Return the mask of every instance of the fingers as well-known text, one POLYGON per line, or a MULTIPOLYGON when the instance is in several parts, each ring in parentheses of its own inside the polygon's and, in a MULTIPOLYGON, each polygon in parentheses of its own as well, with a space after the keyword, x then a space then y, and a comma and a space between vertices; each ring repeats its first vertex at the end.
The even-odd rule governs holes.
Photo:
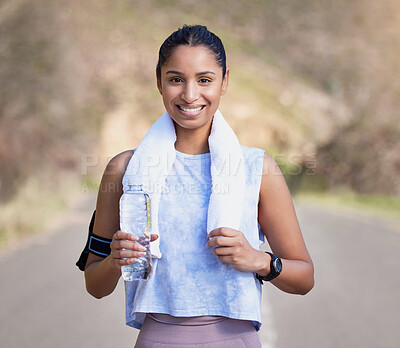
POLYGON ((138 237, 136 235, 118 230, 113 236, 113 240, 126 240, 137 241, 138 239, 138 237))
POLYGON ((145 256, 147 253, 143 251, 138 251, 119 249, 112 249, 110 255, 114 262, 118 267, 135 263, 137 258, 145 256))
POLYGON ((116 257, 117 258, 136 258, 141 257, 146 255, 146 252, 142 251, 121 250, 120 250, 116 250, 115 249, 114 254, 116 257))
POLYGON ((220 256, 234 255, 238 254, 238 252, 237 248, 233 247, 221 247, 223 248, 217 247, 216 249, 215 247, 214 251, 213 251, 215 255, 220 256))
POLYGON ((218 236, 220 237, 215 237, 211 239, 207 242, 207 247, 214 247, 212 246, 221 247, 241 246, 242 246, 243 242, 240 240, 230 237, 224 237, 218 236))
POLYGON ((140 243, 135 243, 139 238, 133 234, 120 231, 117 231, 113 236, 112 241, 110 245, 112 250, 113 249, 125 249, 142 251, 146 251, 146 248, 139 244, 140 243))
POLYGON ((254 259, 253 252, 255 249, 251 246, 242 232, 228 228, 219 228, 210 232, 208 237, 212 238, 206 244, 207 247, 214 247, 213 252, 219 260, 225 263, 230 264, 240 271, 252 271, 251 264, 253 257, 254 259))
MULTIPOLYGON (((136 236, 130 233, 119 231, 118 231, 114 234, 113 239, 114 240, 124 240, 137 241, 139 238, 136 236)), ((150 242, 152 242, 158 239, 160 237, 156 234, 150 234, 150 242)))
POLYGON ((137 258, 127 258, 123 259, 114 259, 114 264, 119 268, 120 268, 125 265, 135 264, 134 263, 136 262, 137 258))
POLYGON ((243 234, 239 231, 231 228, 226 227, 223 227, 215 229, 208 234, 208 238, 212 238, 218 236, 233 237, 243 234))
POLYGON ((132 263, 136 261, 135 259, 146 255, 146 252, 141 251, 121 250, 112 250, 111 252, 111 256, 114 260, 118 261, 121 265, 125 264, 132 263), (134 260, 129 260, 129 262, 127 263, 128 258, 129 259, 133 259, 134 260))
POLYGON ((110 244, 111 250, 119 250, 124 249, 134 251, 146 251, 146 248, 140 244, 132 241, 126 240, 114 240, 114 238, 110 244))
MULTIPOLYGON (((234 256, 240 255, 243 253, 245 244, 243 239, 228 237, 215 237, 207 242, 207 247, 215 247, 213 251, 215 255, 220 256, 229 256, 227 255, 234 256)), ((224 257, 221 261, 227 262, 224 257)))
POLYGON ((137 258, 145 256, 147 253, 147 249, 143 246, 141 244, 137 243, 138 237, 132 234, 120 231, 117 231, 113 236, 112 241, 110 244, 111 249, 111 253, 110 255, 118 267, 135 263, 137 258))
POLYGON ((208 236, 210 238, 206 245, 208 247, 230 247, 232 246, 243 247, 245 243, 246 239, 241 231, 229 228, 223 227, 222 228, 218 228, 210 232, 208 236))

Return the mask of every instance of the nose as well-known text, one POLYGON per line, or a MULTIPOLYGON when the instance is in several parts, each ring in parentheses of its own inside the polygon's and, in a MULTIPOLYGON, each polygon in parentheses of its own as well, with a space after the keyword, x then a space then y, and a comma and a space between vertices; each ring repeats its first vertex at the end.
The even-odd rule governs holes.
POLYGON ((181 98, 187 103, 190 104, 196 101, 199 97, 199 92, 198 87, 195 83, 189 82, 187 83, 186 83, 182 92, 181 98))

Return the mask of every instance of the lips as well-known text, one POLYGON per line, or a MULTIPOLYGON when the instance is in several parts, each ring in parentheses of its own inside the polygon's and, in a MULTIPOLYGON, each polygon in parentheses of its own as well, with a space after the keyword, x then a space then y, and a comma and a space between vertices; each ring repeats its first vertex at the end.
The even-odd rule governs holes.
POLYGON ((200 106, 195 108, 191 107, 193 108, 182 107, 184 106, 178 106, 182 111, 189 112, 195 112, 199 111, 204 107, 200 106))
POLYGON ((190 106, 177 105, 177 107, 180 113, 185 116, 188 117, 195 117, 197 116, 201 113, 205 106, 204 105, 190 106))

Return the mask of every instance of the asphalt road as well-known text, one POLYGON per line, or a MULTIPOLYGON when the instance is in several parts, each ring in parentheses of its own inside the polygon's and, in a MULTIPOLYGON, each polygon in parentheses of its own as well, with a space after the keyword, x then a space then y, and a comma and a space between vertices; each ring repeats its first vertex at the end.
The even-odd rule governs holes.
MULTIPOLYGON (((400 348, 400 270, 400 223, 395 221, 354 213, 297 203, 296 207, 307 245, 315 263, 316 277, 316 286, 307 296, 296 296, 283 293, 268 284, 263 288, 263 325, 260 335, 264 348, 327 348, 331 347, 400 348)), ((20 243, 19 247, 0 253, 0 347, 9 348, 119 347, 133 347, 137 331, 124 325, 124 291, 122 282, 111 296, 100 300, 94 299, 85 292, 83 274, 74 265, 86 240, 87 227, 94 205, 94 197, 83 194, 80 200, 65 214, 54 221, 48 232, 20 243)))

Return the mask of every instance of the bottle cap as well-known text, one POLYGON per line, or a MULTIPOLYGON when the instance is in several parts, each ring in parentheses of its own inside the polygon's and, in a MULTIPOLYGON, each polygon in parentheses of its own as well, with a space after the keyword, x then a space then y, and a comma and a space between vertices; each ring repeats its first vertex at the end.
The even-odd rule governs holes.
POLYGON ((127 182, 127 186, 141 186, 143 185, 143 181, 141 176, 129 176, 127 179, 126 184, 127 182))

